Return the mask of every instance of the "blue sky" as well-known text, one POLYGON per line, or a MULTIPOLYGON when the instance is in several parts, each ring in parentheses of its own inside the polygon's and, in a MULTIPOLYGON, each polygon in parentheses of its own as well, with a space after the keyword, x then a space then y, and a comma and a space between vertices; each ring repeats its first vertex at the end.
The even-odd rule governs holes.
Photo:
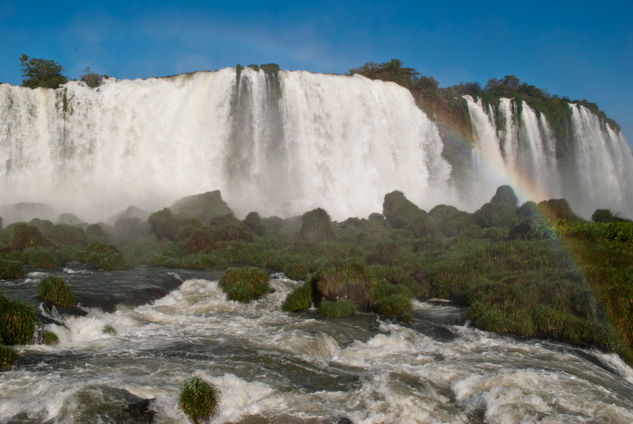
POLYGON ((119 78, 139 78, 254 63, 278 63, 284 69, 301 69, 319 72, 341 73, 368 61, 381 62, 395 57, 424 74, 433 76, 444 86, 474 80, 483 85, 490 78, 512 74, 551 93, 595 102, 621 125, 629 143, 633 143, 633 1, 461 2, 364 2, 360 1, 302 2, 241 1, 235 2, 110 1, 106 2, 24 2, 0 0, 0 37, 3 47, 0 54, 0 81, 20 85, 19 58, 23 52, 32 57, 52 58, 62 64, 68 77, 79 78, 86 67, 119 78))

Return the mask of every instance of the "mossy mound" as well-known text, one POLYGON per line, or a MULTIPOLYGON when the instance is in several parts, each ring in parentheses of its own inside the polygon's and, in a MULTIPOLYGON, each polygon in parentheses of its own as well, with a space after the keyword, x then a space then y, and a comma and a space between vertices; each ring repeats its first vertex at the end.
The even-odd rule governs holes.
POLYGON ((326 241, 335 239, 329 214, 323 209, 318 208, 303 214, 301 228, 299 231, 298 236, 301 240, 311 242, 326 241))
POLYGON ((5 279, 10 279, 19 278, 24 275, 24 268, 23 263, 19 261, 0 258, 0 280, 5 279))
POLYGON ((346 299, 335 301, 330 301, 324 300, 320 302, 318 307, 320 314, 324 317, 329 317, 333 318, 353 316, 357 314, 357 309, 355 305, 350 301, 346 299))
POLYGON ((54 225, 52 221, 48 220, 38 219, 40 218, 33 218, 29 223, 29 225, 33 226, 39 229, 42 234, 45 234, 52 229, 54 225))
POLYGON ((383 207, 383 214, 390 226, 397 229, 401 229, 412 226, 417 219, 425 214, 425 212, 413 203, 407 199, 403 193, 399 191, 394 191, 384 196, 383 207))
POLYGON ((306 279, 308 274, 308 268, 302 263, 292 262, 284 264, 282 268, 282 272, 290 279, 298 281, 306 279))
POLYGON ((59 343, 59 339, 57 335, 55 333, 51 332, 46 332, 44 335, 44 343, 49 346, 56 345, 59 343))
POLYGON ((50 276, 41 281, 38 285, 38 293, 41 299, 46 302, 51 302, 60 307, 69 307, 75 305, 74 296, 71 290, 62 279, 54 276, 50 276))
POLYGON ((269 291, 269 277, 266 272, 258 268, 229 268, 222 276, 219 281, 219 284, 227 295, 227 297, 231 300, 247 303, 255 298, 263 295, 269 291))
POLYGON ((124 259, 120 251, 112 245, 100 243, 93 243, 85 249, 85 250, 80 256, 81 261, 93 267, 105 270, 116 270, 123 269, 125 265, 124 259))
POLYGON ((7 346, 0 345, 0 371, 5 371, 11 368, 18 360, 18 356, 17 352, 13 349, 7 346))
POLYGON ((32 340, 37 319, 36 312, 32 306, 24 302, 9 299, 0 293, 0 337, 6 345, 27 344, 32 340))
POLYGON ((62 213, 59 217, 56 222, 57 225, 62 224, 72 226, 79 226, 83 224, 83 222, 80 218, 75 215, 71 213, 62 213))
POLYGON ((365 265, 357 263, 337 263, 327 265, 320 268, 316 273, 312 275, 309 281, 312 288, 315 304, 319 305, 323 300, 333 302, 340 300, 347 300, 354 304, 357 309, 362 310, 367 310, 373 305, 372 286, 376 284, 374 276, 371 272, 365 265))
POLYGON ((305 283, 295 289, 287 296, 285 301, 282 306, 282 310, 289 312, 296 312, 304 310, 309 309, 312 303, 312 289, 310 283, 305 283))
POLYGON ((10 227, 9 247, 14 250, 22 251, 28 248, 37 247, 47 247, 51 245, 50 241, 44 237, 38 228, 24 223, 17 223, 7 227, 7 231, 10 227))
POLYGON ((450 237, 455 236, 476 225, 474 217, 470 214, 459 210, 453 206, 445 205, 438 205, 429 211, 429 215, 434 219, 440 232, 445 236, 450 237))
POLYGON ((257 212, 251 212, 244 218, 243 224, 246 229, 254 234, 259 235, 263 235, 265 231, 265 227, 260 216, 257 212))
POLYGON ((567 220, 582 220, 572 210, 569 204, 566 199, 551 199, 549 200, 545 200, 538 203, 538 208, 544 216, 548 218, 550 221, 567 220))
POLYGON ((81 228, 67 224, 56 224, 46 232, 47 238, 54 243, 59 244, 84 247, 87 243, 87 237, 85 233, 81 228))
POLYGON ((166 208, 150 215, 148 219, 152 233, 156 235, 159 238, 167 238, 171 240, 180 240, 189 237, 195 230, 201 226, 201 222, 193 218, 175 214, 170 209, 166 208))
POLYGON ((410 289, 405 284, 395 284, 385 281, 381 281, 373 286, 373 293, 374 301, 373 310, 379 314, 385 316, 403 316, 411 311, 412 307, 411 302, 413 296, 410 289))
POLYGON ((204 193, 183 198, 174 203, 170 208, 174 213, 195 219, 203 223, 206 223, 215 217, 228 215, 233 213, 232 211, 224 201, 219 190, 204 193))
POLYGON ((185 380, 179 396, 179 405, 182 410, 194 424, 199 424, 208 422, 211 417, 218 412, 219 398, 217 391, 212 384, 198 377, 193 377, 185 380))
POLYGON ((512 188, 508 186, 500 186, 491 200, 476 211, 474 215, 477 222, 480 226, 485 228, 492 227, 507 227, 511 226, 516 216, 518 200, 512 188))
POLYGON ((86 227, 85 233, 88 240, 90 242, 110 243, 110 239, 105 230, 105 224, 101 224, 97 223, 98 224, 91 224, 86 227))
POLYGON ((53 248, 35 247, 24 250, 25 258, 29 265, 40 268, 53 268, 61 266, 63 263, 63 258, 59 251, 53 248))

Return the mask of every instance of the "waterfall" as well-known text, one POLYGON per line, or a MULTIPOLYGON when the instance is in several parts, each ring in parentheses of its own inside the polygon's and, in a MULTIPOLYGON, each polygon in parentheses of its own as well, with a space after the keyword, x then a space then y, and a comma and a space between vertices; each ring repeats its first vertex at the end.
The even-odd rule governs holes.
POLYGON ((292 216, 322 206, 338 219, 381 211, 384 193, 397 189, 404 191, 411 199, 427 207, 450 199, 447 193, 450 165, 441 157, 442 142, 435 124, 417 107, 409 91, 395 84, 355 77, 295 72, 269 73, 246 68, 238 76, 234 69, 180 75, 168 78, 140 80, 107 80, 99 89, 91 89, 79 82, 71 82, 56 90, 29 89, 2 84, 0 90, 0 189, 3 203, 41 200, 91 219, 102 219, 132 204, 154 211, 183 196, 218 188, 239 216, 255 209, 264 215, 292 216))
POLYGON ((467 180, 459 182, 442 153, 444 146, 438 127, 416 104, 409 91, 394 83, 370 80, 363 77, 280 71, 229 68, 221 70, 142 80, 107 80, 95 90, 73 81, 57 89, 29 89, 0 83, 0 205, 28 201, 49 203, 62 212, 72 212, 88 220, 103 220, 130 205, 156 211, 183 196, 218 189, 240 217, 255 209, 263 215, 294 216, 316 207, 323 207, 337 220, 381 211, 384 193, 401 189, 409 199, 426 209, 445 202, 472 211, 489 199, 498 185, 511 183, 523 201, 567 197, 575 211, 588 218, 596 208, 610 208, 624 216, 633 216, 633 155, 621 134, 584 106, 570 103, 570 148, 557 140, 544 114, 517 100, 501 98, 497 105, 484 103, 481 99, 465 96, 474 139, 467 180))
POLYGON ((489 105, 484 105, 481 99, 464 96, 467 103, 475 140, 473 154, 485 158, 478 161, 477 182, 473 183, 488 193, 493 190, 495 181, 491 174, 499 176, 514 187, 521 200, 533 200, 538 201, 553 198, 566 198, 577 213, 588 219, 596 208, 609 208, 624 216, 633 216, 633 155, 624 137, 607 123, 584 106, 570 102, 572 138, 572 156, 567 158, 557 150, 559 143, 555 138, 545 115, 536 111, 523 100, 519 105, 516 100, 501 98, 497 110, 489 105), (500 114, 501 120, 496 119, 496 113, 500 114), (502 121, 501 128, 496 127, 502 121))

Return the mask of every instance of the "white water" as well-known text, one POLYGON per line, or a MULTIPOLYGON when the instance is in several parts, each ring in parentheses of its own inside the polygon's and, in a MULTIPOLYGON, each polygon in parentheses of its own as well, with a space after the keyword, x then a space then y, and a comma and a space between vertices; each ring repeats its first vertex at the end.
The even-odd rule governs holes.
POLYGON ((324 207, 336 220, 382 211, 383 194, 397 189, 426 210, 440 203, 448 203, 472 211, 490 199, 497 186, 511 183, 523 201, 566 197, 577 212, 588 218, 596 208, 609 208, 625 216, 633 216, 633 156, 624 138, 585 107, 571 103, 573 147, 564 157, 545 117, 522 102, 520 109, 514 100, 501 99, 497 114, 478 99, 466 98, 475 138, 473 154, 474 171, 466 182, 451 180, 451 167, 442 156, 443 144, 436 125, 416 106, 410 92, 394 83, 369 80, 363 77, 280 71, 277 78, 249 68, 242 70, 238 85, 235 69, 180 75, 168 78, 140 80, 108 80, 96 90, 77 82, 71 82, 56 90, 24 88, 0 84, 0 204, 29 201, 50 203, 61 212, 73 212, 88 221, 104 220, 131 204, 153 212, 187 195, 218 189, 240 217, 255 209, 263 215, 292 216, 316 207, 324 207), (503 128, 497 128, 496 122, 504 122, 503 128))
POLYGON ((520 114, 514 100, 501 98, 499 108, 505 128, 497 128, 493 109, 484 106, 481 100, 465 95, 476 141, 475 154, 483 158, 475 163, 479 177, 472 187, 484 192, 482 202, 487 200, 501 181, 506 181, 515 188, 521 200, 532 200, 537 201, 555 198, 566 198, 576 213, 588 219, 596 208, 608 208, 622 216, 633 217, 633 155, 624 137, 581 104, 570 104, 572 115, 573 149, 566 159, 557 150, 557 143, 545 115, 535 111, 526 103, 522 101, 520 114))
POLYGON ((419 204, 431 206, 445 199, 450 167, 441 157, 442 144, 436 127, 416 106, 410 92, 394 84, 354 77, 280 71, 278 81, 261 71, 243 70, 238 88, 234 68, 214 72, 201 72, 162 79, 107 81, 96 91, 74 81, 57 90, 29 89, 0 84, 0 190, 3 202, 42 201, 77 212, 86 219, 103 219, 132 204, 154 211, 181 197, 219 188, 227 201, 241 216, 254 209, 265 215, 291 216, 321 205, 334 217, 363 216, 381 209, 384 194, 398 188, 419 204))
MULTIPOLYGON (((156 423, 187 422, 177 404, 178 392, 184 379, 196 374, 210 381, 221 390, 221 409, 213 423, 237 422, 255 414, 270 422, 327 422, 331 417, 345 416, 357 423, 471 423, 632 423, 633 371, 615 356, 545 342, 519 341, 461 326, 443 325, 453 336, 442 340, 394 323, 374 323, 372 316, 338 320, 321 320, 309 315, 283 313, 279 308, 287 293, 298 284, 279 276, 271 282, 276 291, 249 305, 228 301, 215 281, 197 279, 185 281, 180 288, 152 304, 133 308, 123 307, 111 315, 92 308, 87 317, 67 318, 64 327, 52 324, 47 327, 59 336, 60 344, 52 347, 32 345, 22 347, 22 356, 34 358, 16 369, 3 373, 0 382, 0 422, 23 412, 33 421, 73 422, 76 393, 94 384, 127 390, 136 396, 153 399, 156 423), (105 335, 101 330, 108 324, 116 329, 117 335, 105 335)), ((454 314, 457 308, 416 302, 413 313, 426 316, 454 314)), ((423 329, 433 325, 422 320, 415 325, 423 329)))

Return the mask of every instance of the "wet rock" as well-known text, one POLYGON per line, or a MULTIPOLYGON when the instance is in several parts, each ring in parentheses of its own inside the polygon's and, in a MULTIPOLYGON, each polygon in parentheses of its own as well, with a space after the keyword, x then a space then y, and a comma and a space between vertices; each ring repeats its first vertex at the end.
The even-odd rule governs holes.
POLYGON ((175 213, 199 220, 201 222, 207 222, 216 217, 220 216, 231 215, 233 212, 224 201, 219 190, 204 193, 183 198, 174 203, 170 208, 175 213))

